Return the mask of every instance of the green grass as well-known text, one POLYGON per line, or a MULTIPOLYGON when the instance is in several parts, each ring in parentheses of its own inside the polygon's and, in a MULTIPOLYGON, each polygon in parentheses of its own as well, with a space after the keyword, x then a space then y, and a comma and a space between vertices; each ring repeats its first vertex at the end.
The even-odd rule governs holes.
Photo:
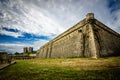
POLYGON ((75 58, 57 59, 39 59, 25 60, 21 60, 17 61, 17 63, 6 68, 2 70, 0 70, 0 80, 79 80, 83 79, 88 80, 96 79, 111 80, 116 80, 120 79, 120 57, 109 57, 107 58, 101 58, 97 59, 87 58, 75 58))

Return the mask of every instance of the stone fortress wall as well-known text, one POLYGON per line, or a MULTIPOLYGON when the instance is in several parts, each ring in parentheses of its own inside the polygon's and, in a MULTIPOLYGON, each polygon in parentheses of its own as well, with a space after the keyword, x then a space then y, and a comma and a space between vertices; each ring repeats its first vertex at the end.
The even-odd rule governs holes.
POLYGON ((97 58, 102 56, 119 55, 120 53, 120 35, 100 22, 96 19, 95 20, 94 15, 93 13, 89 13, 85 16, 87 17, 81 21, 74 26, 69 29, 52 40, 41 47, 37 52, 37 57, 44 58, 59 58, 76 57, 90 57, 97 58))

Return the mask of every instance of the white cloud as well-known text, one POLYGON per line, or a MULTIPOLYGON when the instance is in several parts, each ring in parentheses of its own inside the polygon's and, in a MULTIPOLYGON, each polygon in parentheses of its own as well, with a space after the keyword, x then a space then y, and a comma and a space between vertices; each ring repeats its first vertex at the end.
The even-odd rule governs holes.
POLYGON ((23 14, 27 16, 23 19, 24 25, 27 26, 21 29, 19 29, 25 32, 34 34, 39 35, 44 35, 51 36, 51 34, 57 34, 61 33, 64 29, 58 24, 56 23, 58 22, 54 21, 48 17, 46 16, 38 10, 36 9, 32 9, 29 11, 30 12, 23 14))
MULTIPOLYGON (((11 29, 16 29, 20 31, 21 32, 23 32, 37 35, 52 36, 50 35, 55 34, 57 35, 62 32, 63 32, 64 28, 60 26, 57 22, 57 21, 54 20, 43 14, 40 9, 42 8, 40 8, 34 4, 30 3, 32 4, 28 4, 21 0, 22 1, 14 1, 14 2, 11 0, 9 4, 6 4, 6 8, 3 4, 3 6, 0 6, 1 7, 0 10, 1 10, 3 15, 1 16, 2 20, 2 22, 0 24, 1 25, 4 27, 11 29)), ((11 34, 9 34, 9 36, 14 36, 11 34)), ((7 33, 6 34, 7 36, 7 33)))
POLYGON ((104 0, 75 0, 77 1, 71 0, 51 0, 20 0, 18 1, 14 0, 10 0, 9 4, 6 4, 6 6, 3 6, 1 3, 0 10, 4 16, 2 16, 3 21, 2 19, 1 25, 2 25, 8 28, 17 29, 22 32, 24 32, 37 35, 51 36, 51 34, 55 34, 57 35, 61 33, 67 29, 74 25, 78 22, 84 18, 87 13, 91 12, 95 13, 95 17, 102 22, 112 28, 116 30, 117 30, 116 28, 118 27, 118 23, 114 24, 116 25, 111 24, 115 22, 114 21, 112 15, 109 8, 108 5, 108 1, 104 0))
POLYGON ((33 50, 38 50, 42 45, 48 42, 47 40, 38 40, 40 41, 36 41, 36 42, 32 44, 22 43, 4 43, 0 44, 0 51, 4 51, 12 53, 19 52, 23 52, 23 48, 26 47, 33 47, 35 49, 33 50))
MULTIPOLYGON (((23 47, 27 46, 24 44, 19 44, 15 43, 17 44, 13 43, 15 44, 11 43, 2 43, 4 44, 0 44, 0 51, 4 51, 12 53, 18 52, 22 52, 23 51, 23 47)), ((27 45, 28 45, 28 44, 27 43, 27 45)))
MULTIPOLYGON (((4 4, 0 3, 0 11, 2 15, 0 15, 0 26, 3 27, 1 26, 11 29, 16 29, 20 31, 21 32, 13 32, 2 30, 0 33, 1 34, 12 36, 16 37, 23 36, 22 34, 23 32, 33 34, 40 36, 41 35, 46 36, 50 36, 48 37, 52 38, 61 33, 67 29, 71 27, 84 18, 86 14, 92 12, 95 14, 95 18, 97 19, 109 27, 120 33, 120 10, 117 10, 111 14, 110 9, 108 6, 108 0, 68 0, 8 0, 10 1, 9 4, 4 4), (51 35, 56 34, 53 36, 51 35), (116 19, 113 18, 117 17, 116 18, 116 19)), ((33 45, 25 44, 25 46, 34 46, 36 50, 37 49, 45 42, 48 42, 43 40, 39 40, 41 41, 34 42, 34 44, 33 45)), ((24 47, 22 43, 18 44, 15 44, 20 46, 15 47, 15 45, 12 47, 7 48, 7 46, 6 45, 6 49, 13 51, 18 50, 22 51, 22 47, 24 47)), ((13 45, 11 44, 10 44, 8 45, 13 45)))
POLYGON ((49 41, 47 40, 39 40, 35 42, 34 42, 33 46, 35 50, 37 50, 43 45, 49 41))
POLYGON ((113 13, 115 17, 115 20, 113 21, 113 25, 118 27, 113 27, 113 29, 120 33, 120 9, 118 10, 117 10, 114 12, 113 13))
POLYGON ((0 29, 0 34, 5 35, 11 36, 17 38, 23 36, 20 32, 12 32, 0 29))

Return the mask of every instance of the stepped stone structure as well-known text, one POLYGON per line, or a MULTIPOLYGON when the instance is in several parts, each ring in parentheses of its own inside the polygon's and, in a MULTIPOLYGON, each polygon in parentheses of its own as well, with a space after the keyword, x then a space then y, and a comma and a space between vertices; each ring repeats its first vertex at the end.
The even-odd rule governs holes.
POLYGON ((37 57, 44 58, 59 58, 76 57, 89 57, 96 58, 104 56, 113 56, 120 55, 120 34, 119 34, 108 27, 96 19, 95 20, 94 15, 93 13, 89 13, 85 16, 87 17, 69 29, 52 40, 41 47, 37 52, 37 57))

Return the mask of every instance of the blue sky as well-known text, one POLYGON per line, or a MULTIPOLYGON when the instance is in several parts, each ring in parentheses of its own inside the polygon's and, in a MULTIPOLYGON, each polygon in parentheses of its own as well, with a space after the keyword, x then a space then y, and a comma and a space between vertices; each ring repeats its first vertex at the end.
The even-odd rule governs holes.
POLYGON ((23 52, 23 47, 30 47, 30 46, 34 47, 34 50, 38 50, 40 47, 41 46, 55 37, 66 30, 74 25, 83 19, 84 19, 87 13, 91 13, 91 12, 95 14, 95 18, 102 22, 103 23, 117 32, 120 33, 120 0, 0 0, 0 51, 5 51, 11 53, 19 52, 23 52))

